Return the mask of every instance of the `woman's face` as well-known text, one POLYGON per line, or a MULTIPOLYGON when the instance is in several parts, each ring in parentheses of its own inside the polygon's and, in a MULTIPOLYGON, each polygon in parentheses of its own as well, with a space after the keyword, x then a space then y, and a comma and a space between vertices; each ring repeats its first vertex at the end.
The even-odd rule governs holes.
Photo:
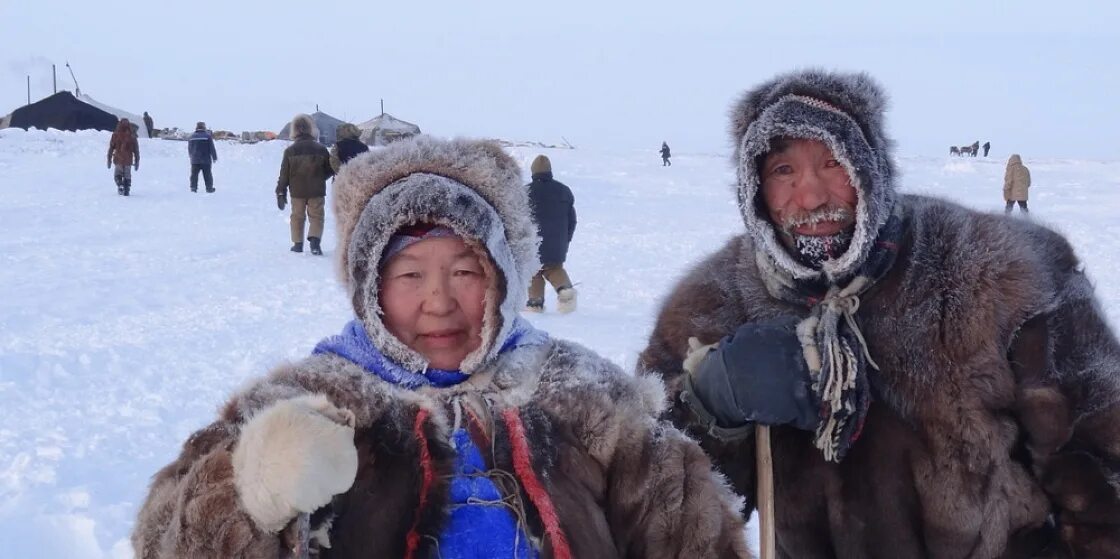
POLYGON ((486 294, 494 279, 488 276, 476 253, 459 238, 435 237, 413 244, 392 257, 381 273, 380 300, 388 330, 403 343, 426 358, 432 368, 457 370, 464 358, 480 346, 486 303, 486 294))

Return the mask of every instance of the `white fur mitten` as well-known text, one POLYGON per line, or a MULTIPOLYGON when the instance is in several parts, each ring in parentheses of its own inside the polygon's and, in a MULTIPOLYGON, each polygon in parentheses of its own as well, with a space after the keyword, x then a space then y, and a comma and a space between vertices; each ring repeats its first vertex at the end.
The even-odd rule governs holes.
POLYGON ((703 344, 695 337, 688 338, 689 349, 683 362, 682 366, 685 371, 691 375, 695 374, 699 365, 709 353, 718 347, 718 343, 712 344, 703 344))
POLYGON ((242 504, 258 526, 270 533, 278 532, 299 513, 310 513, 329 503, 332 497, 348 490, 355 480, 358 460, 354 439, 355 418, 352 412, 333 406, 324 395, 316 394, 280 401, 254 415, 244 426, 232 457, 235 482, 242 504))

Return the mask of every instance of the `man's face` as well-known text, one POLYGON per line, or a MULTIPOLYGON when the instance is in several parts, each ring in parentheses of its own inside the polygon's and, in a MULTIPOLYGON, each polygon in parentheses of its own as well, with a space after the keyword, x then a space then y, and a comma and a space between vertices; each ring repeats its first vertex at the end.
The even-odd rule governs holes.
POLYGON ((824 260, 837 257, 846 249, 854 228, 858 195, 846 171, 825 144, 817 140, 801 139, 783 139, 765 157, 759 169, 763 198, 771 220, 787 247, 799 254, 808 265, 817 266, 824 260))

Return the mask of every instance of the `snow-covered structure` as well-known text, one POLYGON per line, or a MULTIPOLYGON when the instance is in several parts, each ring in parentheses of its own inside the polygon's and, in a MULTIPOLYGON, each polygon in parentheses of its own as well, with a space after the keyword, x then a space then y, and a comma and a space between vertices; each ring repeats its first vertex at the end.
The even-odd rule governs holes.
POLYGON ((90 130, 112 131, 119 120, 117 116, 74 96, 69 91, 61 91, 34 103, 18 108, 5 118, 5 128, 10 127, 27 129, 36 128, 43 130, 52 129, 67 131, 90 130))
POLYGON ((115 116, 119 119, 128 119, 136 131, 139 138, 150 138, 149 134, 141 116, 134 113, 105 104, 98 101, 86 94, 78 92, 75 96, 78 100, 109 113, 115 116))
POLYGON ((387 113, 383 113, 379 116, 357 125, 361 132, 360 140, 369 146, 382 146, 395 141, 421 134, 419 126, 396 118, 387 113))

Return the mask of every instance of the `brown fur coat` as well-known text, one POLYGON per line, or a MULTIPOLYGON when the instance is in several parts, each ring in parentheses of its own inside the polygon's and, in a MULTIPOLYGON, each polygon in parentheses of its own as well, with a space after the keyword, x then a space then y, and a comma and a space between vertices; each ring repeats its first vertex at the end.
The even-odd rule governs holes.
MULTIPOLYGON (((277 371, 226 404, 218 420, 191 436, 176 460, 156 474, 132 537, 137 558, 206 557, 277 558, 290 542, 292 527, 275 536, 262 532, 243 510, 234 483, 230 454, 248 417, 277 401, 309 393, 324 393, 334 404, 355 414, 358 475, 351 489, 314 517, 329 532, 330 548, 320 549, 321 557, 402 557, 407 533, 417 521, 420 533, 438 537, 454 453, 447 441, 454 415, 447 402, 457 395, 475 402, 491 401, 473 408, 484 417, 475 427, 494 444, 487 457, 491 467, 514 471, 507 434, 499 416, 503 410, 518 409, 530 442, 533 468, 550 495, 574 558, 652 558, 747 557, 738 510, 742 504, 718 476, 700 448, 673 427, 656 419, 664 409, 664 391, 657 380, 631 377, 588 350, 568 342, 553 341, 544 346, 520 348, 505 354, 456 388, 409 391, 390 384, 337 356, 316 356, 277 371), (432 414, 422 425, 437 476, 426 507, 419 507, 419 446, 413 429, 421 408, 432 414)), ((541 525, 541 515, 521 491, 516 500, 526 505, 529 534, 542 540, 543 557, 551 557, 552 547, 541 525)))
MULTIPOLYGON (((1073 251, 1062 237, 1035 224, 977 213, 941 200, 903 195, 907 232, 891 272, 863 296, 857 318, 880 371, 872 374, 874 397, 861 437, 842 463, 826 463, 806 432, 784 427, 772 428, 779 556, 790 558, 949 558, 1120 557, 1120 346, 1104 320, 1073 251)), ((640 374, 661 376, 670 388, 673 422, 690 430, 747 501, 746 514, 754 508, 755 466, 753 434, 740 441, 719 440, 706 432, 678 398, 689 336, 714 344, 742 323, 785 314, 805 316, 809 310, 771 299, 761 281, 749 235, 736 237, 684 277, 666 302, 638 366, 640 374)))
POLYGON ((138 141, 127 119, 122 119, 112 134, 111 137, 107 155, 107 159, 113 164, 125 166, 130 166, 139 163, 140 158, 138 141))

